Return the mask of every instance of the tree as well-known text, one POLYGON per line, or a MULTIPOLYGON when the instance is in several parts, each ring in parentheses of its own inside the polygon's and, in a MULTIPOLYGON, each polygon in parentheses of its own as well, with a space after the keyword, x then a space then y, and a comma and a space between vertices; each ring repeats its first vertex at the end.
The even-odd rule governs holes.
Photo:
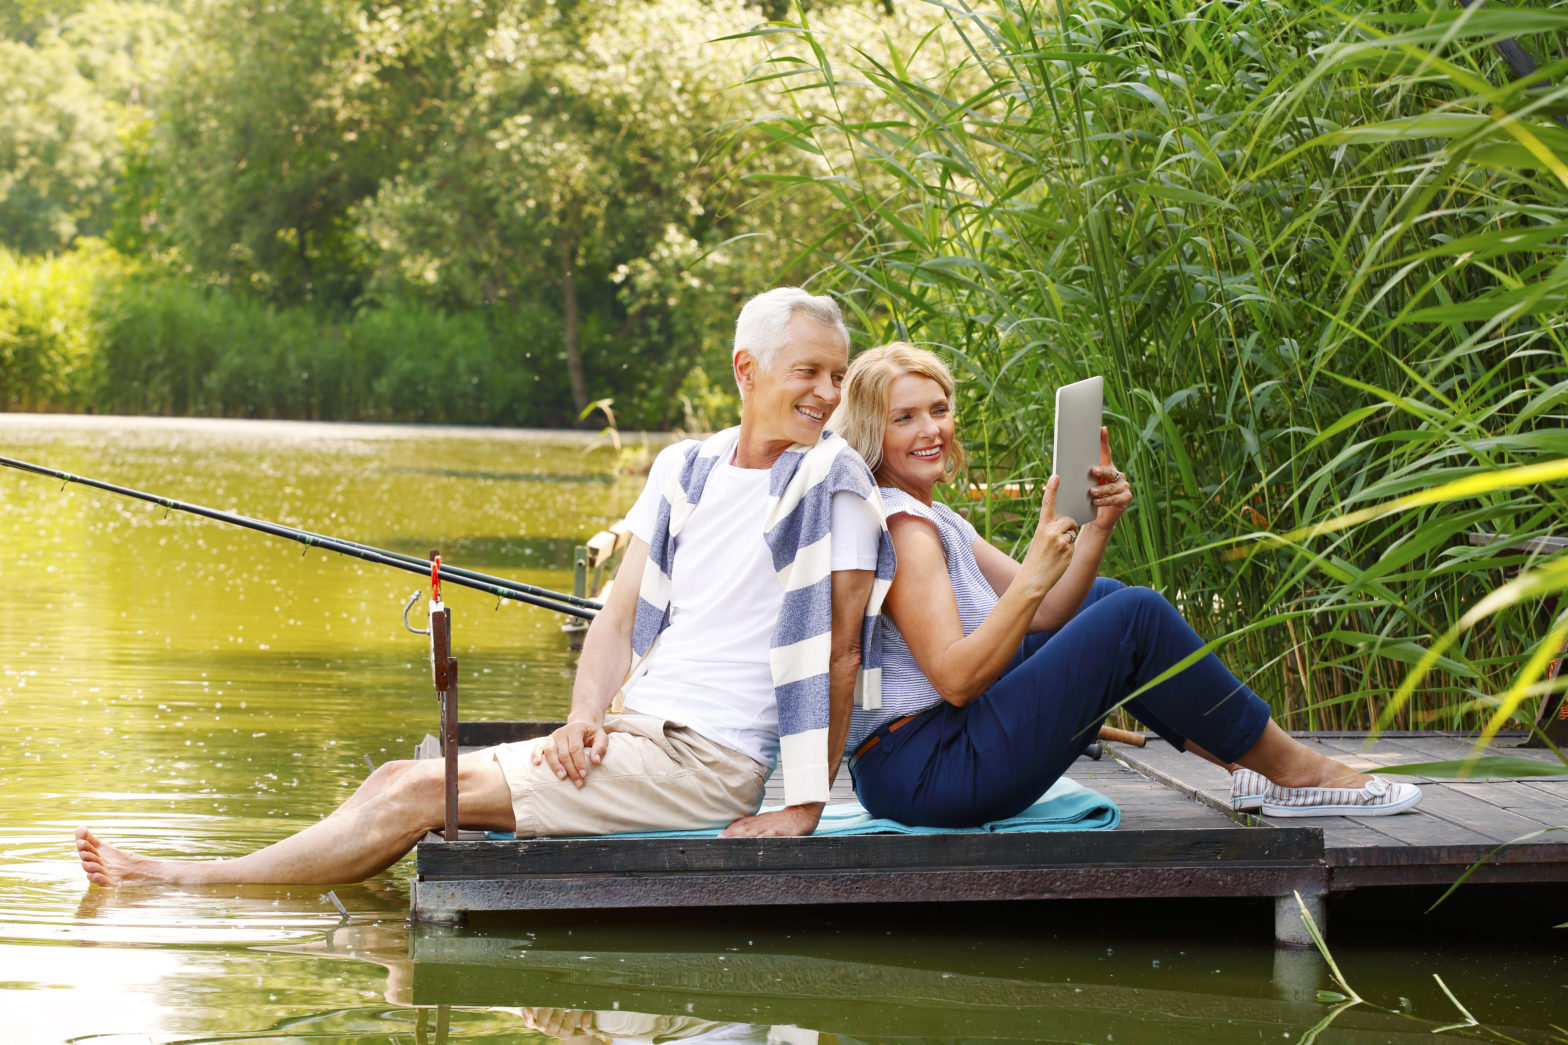
POLYGON ((8 3, 0 7, 0 22, 16 34, 0 41, 0 94, 7 116, 0 124, 0 241, 18 250, 35 253, 65 249, 78 235, 100 235, 107 230, 126 137, 145 118, 171 42, 178 35, 179 19, 163 5, 117 0, 92 0, 87 4, 45 5, 8 3))
POLYGON ((373 194, 432 133, 449 69, 439 67, 446 53, 439 40, 457 23, 484 18, 483 5, 457 4, 370 8, 352 0, 280 0, 267 6, 225 1, 204 10, 180 68, 180 88, 163 112, 155 143, 174 238, 193 267, 278 302, 311 301, 334 309, 351 306, 360 294, 367 265, 365 247, 353 219, 353 207, 373 194))
POLYGON ((743 81, 749 48, 718 39, 756 22, 756 13, 740 3, 623 1, 588 5, 505 4, 459 66, 470 70, 451 95, 438 145, 388 183, 365 209, 365 226, 381 255, 378 285, 389 295, 415 288, 455 307, 549 305, 559 318, 560 357, 568 373, 574 412, 608 394, 663 404, 645 420, 667 420, 682 378, 719 356, 743 280, 725 280, 724 269, 750 259, 745 250, 714 251, 738 226, 711 210, 707 195, 722 172, 713 160, 714 129, 747 113, 757 96, 734 88, 743 81))

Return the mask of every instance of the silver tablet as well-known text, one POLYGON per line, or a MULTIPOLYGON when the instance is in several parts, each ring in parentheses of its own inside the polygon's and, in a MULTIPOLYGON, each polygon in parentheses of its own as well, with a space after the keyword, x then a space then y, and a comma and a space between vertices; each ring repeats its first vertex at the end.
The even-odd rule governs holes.
POLYGON ((1097 376, 1057 388, 1053 448, 1053 472, 1061 477, 1056 498, 1057 517, 1070 516, 1082 525, 1091 521, 1097 514, 1088 494, 1093 482, 1089 470, 1099 463, 1103 404, 1103 379, 1097 376))

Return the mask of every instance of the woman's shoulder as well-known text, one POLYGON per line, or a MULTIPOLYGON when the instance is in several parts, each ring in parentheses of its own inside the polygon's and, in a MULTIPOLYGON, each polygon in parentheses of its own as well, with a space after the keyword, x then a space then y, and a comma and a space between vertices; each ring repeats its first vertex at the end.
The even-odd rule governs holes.
POLYGON ((970 528, 964 518, 941 502, 933 501, 929 506, 899 488, 878 487, 883 503, 885 516, 890 519, 895 515, 906 514, 926 520, 936 525, 939 530, 965 532, 970 528))
POLYGON ((902 490, 894 487, 879 486, 878 491, 883 503, 885 516, 891 517, 896 514, 910 514, 929 519, 931 514, 926 505, 902 490))

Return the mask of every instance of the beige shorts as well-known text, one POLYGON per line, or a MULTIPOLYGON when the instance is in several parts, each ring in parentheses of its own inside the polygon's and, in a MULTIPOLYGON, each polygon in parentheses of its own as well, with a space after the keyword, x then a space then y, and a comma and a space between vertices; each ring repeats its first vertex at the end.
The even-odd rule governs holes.
POLYGON ((680 725, 652 716, 624 714, 611 716, 606 723, 608 746, 602 763, 591 767, 583 788, 558 778, 545 762, 534 765, 533 754, 548 738, 505 744, 491 750, 510 787, 518 837, 591 835, 658 830, 691 830, 721 827, 760 808, 770 768, 746 755, 713 742, 680 725))

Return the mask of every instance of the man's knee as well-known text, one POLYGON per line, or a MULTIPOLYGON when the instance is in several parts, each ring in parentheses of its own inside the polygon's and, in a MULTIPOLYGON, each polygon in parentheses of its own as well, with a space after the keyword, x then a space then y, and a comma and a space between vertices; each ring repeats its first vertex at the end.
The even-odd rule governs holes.
POLYGON ((444 759, 422 759, 404 762, 391 778, 387 790, 388 796, 405 810, 405 814, 429 825, 439 822, 444 812, 445 780, 444 759))
POLYGON ((375 767, 367 778, 367 782, 378 784, 384 789, 405 773, 416 764, 416 760, 392 760, 375 767))
MULTIPOLYGON (((511 829, 515 822, 512 811, 511 793, 503 773, 494 758, 476 753, 459 758, 457 781, 461 818, 464 826, 490 827, 511 829)), ((386 789, 387 799, 397 807, 402 822, 428 831, 444 825, 446 808, 446 776, 444 759, 420 759, 404 762, 386 789)))

